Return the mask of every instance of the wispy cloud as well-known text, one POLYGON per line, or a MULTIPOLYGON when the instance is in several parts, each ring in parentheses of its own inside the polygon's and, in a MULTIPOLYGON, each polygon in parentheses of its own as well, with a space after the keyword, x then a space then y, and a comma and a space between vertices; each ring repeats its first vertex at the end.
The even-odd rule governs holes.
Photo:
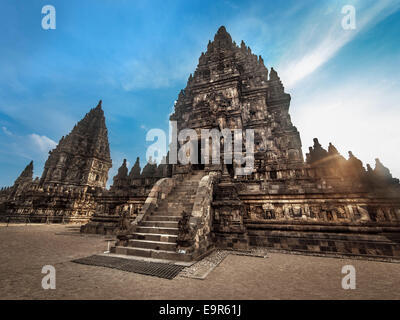
MULTIPOLYGON (((44 135, 41 135, 34 133, 27 135, 21 135, 17 133, 12 133, 12 135, 7 135, 7 138, 0 139, 0 157, 2 157, 4 161, 21 161, 24 163, 33 160, 35 165, 35 173, 40 175, 44 163, 48 156, 48 151, 52 149, 56 146, 56 142, 44 135)), ((12 179, 15 179, 18 173, 17 171, 12 179)))
POLYGON ((375 25, 400 8, 400 2, 397 0, 382 0, 378 1, 357 1, 354 5, 356 9, 356 30, 345 30, 342 28, 341 21, 344 16, 341 12, 341 7, 334 4, 317 8, 298 26, 302 31, 292 48, 290 48, 290 54, 286 55, 279 63, 280 74, 285 83, 286 87, 291 88, 298 82, 306 77, 315 71, 336 55, 338 51, 351 41, 361 32, 375 25))
POLYGON ((4 133, 5 134, 8 136, 12 136, 13 135, 12 132, 7 129, 7 127, 3 126, 2 125, 2 130, 4 133))
POLYGON ((257 17, 253 15, 241 15, 240 17, 236 18, 228 30, 232 35, 238 42, 243 40, 249 45, 248 39, 251 39, 251 48, 254 53, 260 53, 265 45, 265 43, 271 43, 272 41, 273 29, 271 25, 267 23, 261 18, 257 17))
POLYGON ((133 91, 143 89, 157 89, 169 87, 173 85, 178 81, 182 81, 187 79, 190 73, 194 71, 196 58, 193 57, 186 59, 182 57, 182 59, 173 59, 169 61, 161 61, 159 57, 154 57, 154 59, 147 58, 142 60, 133 59, 125 63, 119 76, 122 87, 125 91, 133 91))
POLYGON ((45 152, 47 152, 53 149, 57 146, 57 143, 51 139, 46 136, 43 135, 41 136, 37 134, 33 133, 34 134, 30 134, 29 137, 32 143, 38 147, 40 151, 45 152))
POLYGON ((367 81, 367 76, 365 82, 357 76, 357 80, 353 78, 334 87, 326 88, 322 91, 316 91, 312 94, 300 94, 296 95, 292 113, 293 121, 300 131, 303 144, 303 151, 308 153, 308 147, 313 145, 312 139, 317 137, 326 148, 330 141, 341 151, 342 155, 348 157, 348 151, 353 151, 356 156, 365 163, 373 165, 375 158, 380 158, 396 177, 400 177, 399 154, 396 147, 400 145, 400 133, 398 122, 400 115, 399 103, 400 99, 399 86, 398 82, 379 80, 373 83, 367 81))

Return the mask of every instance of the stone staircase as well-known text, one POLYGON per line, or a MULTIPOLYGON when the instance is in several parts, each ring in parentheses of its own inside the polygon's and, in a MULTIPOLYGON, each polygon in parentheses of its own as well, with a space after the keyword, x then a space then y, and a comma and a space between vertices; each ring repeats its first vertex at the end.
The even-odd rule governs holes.
POLYGON ((112 248, 111 253, 167 260, 183 261, 187 262, 193 260, 190 255, 176 252, 177 245, 178 225, 179 221, 182 217, 183 211, 191 213, 194 203, 199 182, 205 173, 201 171, 196 171, 188 176, 175 187, 167 197, 152 214, 146 217, 135 227, 135 231, 130 235, 130 239, 127 246, 117 246, 112 248))

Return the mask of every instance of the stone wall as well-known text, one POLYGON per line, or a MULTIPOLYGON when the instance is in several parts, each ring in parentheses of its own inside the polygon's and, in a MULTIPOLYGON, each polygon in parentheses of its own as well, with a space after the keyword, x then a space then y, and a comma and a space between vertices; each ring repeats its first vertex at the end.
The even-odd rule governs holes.
POLYGON ((107 196, 103 196, 96 199, 97 201, 96 210, 95 214, 91 217, 89 222, 81 227, 80 231, 83 233, 100 234, 115 234, 120 230, 122 230, 127 227, 123 225, 129 223, 137 217, 143 206, 146 198, 141 196, 131 196, 129 197, 125 196, 119 197, 114 195, 113 193, 108 192, 107 196))
POLYGON ((289 222, 285 223, 271 222, 248 222, 246 225, 250 246, 259 247, 268 247, 273 249, 302 252, 317 254, 346 255, 353 255, 367 257, 382 257, 400 259, 400 225, 395 227, 391 224, 374 224, 370 223, 362 226, 354 224, 337 223, 324 225, 319 223, 314 224, 289 222))
POLYGON ((250 246, 265 246, 277 249, 306 252, 318 254, 336 254, 366 256, 382 256, 400 259, 400 198, 381 197, 365 194, 324 194, 273 196, 253 196, 248 195, 242 197, 245 204, 246 210, 244 223, 246 227, 250 246))
POLYGON ((289 195, 273 196, 261 195, 257 196, 253 195, 245 195, 241 196, 246 208, 246 219, 253 220, 304 221, 332 222, 351 222, 355 223, 372 222, 391 222, 395 224, 400 223, 400 199, 396 198, 379 198, 371 194, 314 194, 312 195, 289 195))
POLYGON ((14 217, 19 215, 29 217, 31 222, 36 222, 35 216, 40 217, 38 222, 45 222, 48 217, 50 221, 59 222, 73 222, 82 223, 87 222, 94 213, 96 209, 96 191, 93 189, 61 186, 55 187, 48 186, 44 187, 40 187, 36 185, 31 185, 23 190, 19 190, 19 194, 9 197, 3 203, 3 208, 2 216, 14 217))

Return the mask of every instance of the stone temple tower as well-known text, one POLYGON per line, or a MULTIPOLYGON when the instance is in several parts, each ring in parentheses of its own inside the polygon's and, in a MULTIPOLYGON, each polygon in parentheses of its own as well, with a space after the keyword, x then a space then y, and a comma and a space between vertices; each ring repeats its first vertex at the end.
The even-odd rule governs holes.
POLYGON ((33 179, 33 161, 31 161, 25 168, 17 179, 16 179, 14 183, 14 187, 19 187, 32 183, 33 179))
POLYGON ((263 167, 272 173, 279 168, 289 169, 303 164, 303 157, 299 132, 292 124, 289 113, 290 95, 284 92, 284 88, 276 71, 272 67, 270 73, 264 65, 263 59, 253 54, 248 46, 242 41, 240 47, 234 42, 225 27, 221 26, 215 36, 213 41, 209 42, 206 52, 201 54, 198 65, 193 75, 189 77, 186 88, 180 92, 174 112, 169 119, 177 121, 178 131, 187 128, 195 129, 198 133, 202 129, 243 129, 243 136, 246 129, 254 129, 254 148, 256 161, 262 161, 263 167), (257 154, 263 155, 258 158, 257 154))
POLYGON ((84 186, 105 188, 108 177, 108 172, 112 165, 108 139, 108 133, 105 122, 105 118, 100 101, 96 108, 91 109, 82 120, 77 123, 71 132, 66 137, 62 137, 57 147, 53 150, 49 152, 49 157, 45 164, 41 180, 41 184, 52 185, 59 184, 75 186, 84 186))

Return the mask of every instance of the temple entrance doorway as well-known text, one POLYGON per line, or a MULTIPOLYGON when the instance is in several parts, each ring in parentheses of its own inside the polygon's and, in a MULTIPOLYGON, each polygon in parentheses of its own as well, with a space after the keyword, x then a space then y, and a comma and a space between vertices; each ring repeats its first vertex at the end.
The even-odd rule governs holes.
POLYGON ((205 168, 204 159, 203 161, 204 157, 202 154, 201 149, 201 140, 199 140, 197 146, 197 164, 193 164, 192 167, 193 170, 204 170, 205 168))

